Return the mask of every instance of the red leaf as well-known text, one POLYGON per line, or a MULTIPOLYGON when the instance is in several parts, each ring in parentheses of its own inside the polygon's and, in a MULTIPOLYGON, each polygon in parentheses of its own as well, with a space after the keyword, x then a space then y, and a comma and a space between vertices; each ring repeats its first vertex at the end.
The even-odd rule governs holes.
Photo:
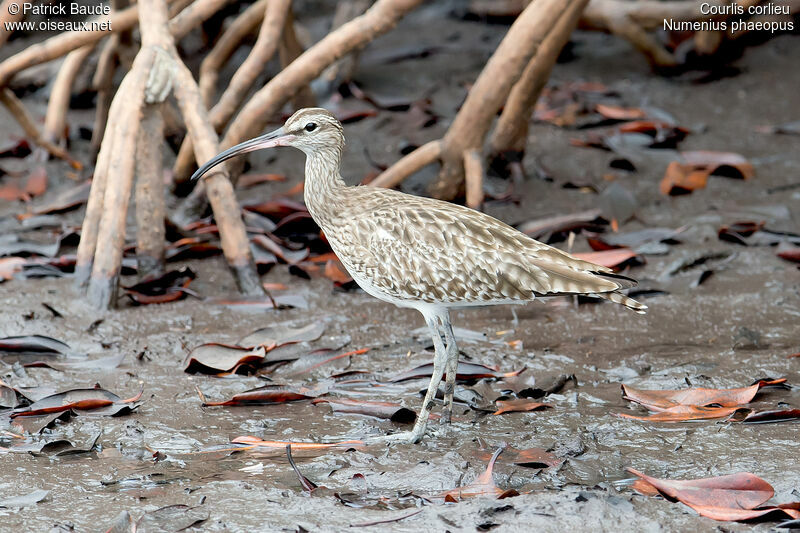
POLYGON ((516 399, 514 400, 506 400, 508 401, 498 400, 495 402, 498 408, 499 409, 492 414, 494 415, 499 415, 504 413, 517 412, 525 412, 553 407, 551 405, 534 401, 529 399, 516 399))
POLYGON ((616 106, 601 104, 596 104, 595 109, 599 114, 608 119, 624 121, 644 118, 646 114, 644 111, 638 108, 627 108, 616 106))
POLYGON ((267 385, 236 394, 229 400, 214 402, 209 402, 203 401, 203 406, 223 406, 256 405, 273 404, 291 402, 301 400, 311 399, 318 395, 313 393, 309 390, 302 389, 298 391, 285 388, 281 386, 267 385))
POLYGON ((753 509, 764 503, 772 497, 774 493, 773 487, 767 482, 751 473, 739 473, 717 477, 688 480, 668 480, 653 478, 631 468, 625 469, 647 482, 667 496, 689 505, 720 507, 735 509, 753 509))
POLYGON ((493 476, 493 469, 498 457, 504 449, 502 446, 493 455, 485 471, 467 486, 452 489, 440 495, 447 502, 456 502, 468 498, 491 495, 500 496, 505 492, 494 483, 493 476))

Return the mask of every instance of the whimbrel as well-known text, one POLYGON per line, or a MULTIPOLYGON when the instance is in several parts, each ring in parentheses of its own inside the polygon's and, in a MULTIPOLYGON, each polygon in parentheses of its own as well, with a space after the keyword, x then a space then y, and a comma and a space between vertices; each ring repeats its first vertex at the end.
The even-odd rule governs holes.
POLYGON ((306 154, 304 199, 310 214, 323 231, 333 250, 356 283, 370 295, 398 306, 416 309, 422 314, 430 331, 435 351, 432 376, 419 414, 411 431, 380 437, 389 442, 418 442, 423 436, 439 385, 445 375, 444 409, 442 421, 450 422, 459 354, 449 314, 451 309, 499 304, 524 303, 546 295, 581 294, 594 295, 622 305, 638 313, 644 313, 645 306, 618 291, 636 285, 635 280, 615 274, 608 268, 585 261, 533 239, 489 215, 459 205, 382 188, 346 186, 340 174, 340 163, 345 141, 341 123, 329 112, 319 107, 298 110, 277 130, 242 143, 224 151, 198 169, 191 179, 197 179, 220 163, 239 154, 277 146, 294 146, 306 154))

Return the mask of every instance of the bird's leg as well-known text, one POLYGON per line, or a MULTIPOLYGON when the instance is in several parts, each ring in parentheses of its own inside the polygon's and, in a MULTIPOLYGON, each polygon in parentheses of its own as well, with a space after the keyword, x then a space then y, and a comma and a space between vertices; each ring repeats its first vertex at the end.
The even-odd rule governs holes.
POLYGON ((427 391, 412 431, 365 439, 368 444, 379 442, 384 443, 416 443, 421 440, 425 432, 429 416, 434 404, 435 397, 442 379, 447 361, 448 353, 444 346, 437 322, 437 317, 425 317, 432 336, 435 352, 433 363, 433 371, 427 391))
POLYGON ((446 373, 444 400, 444 408, 442 416, 441 423, 445 424, 449 424, 451 420, 455 387, 458 365, 458 360, 459 352, 453 330, 448 313, 442 316, 443 321, 442 325, 444 329, 447 355, 445 374, 446 373))

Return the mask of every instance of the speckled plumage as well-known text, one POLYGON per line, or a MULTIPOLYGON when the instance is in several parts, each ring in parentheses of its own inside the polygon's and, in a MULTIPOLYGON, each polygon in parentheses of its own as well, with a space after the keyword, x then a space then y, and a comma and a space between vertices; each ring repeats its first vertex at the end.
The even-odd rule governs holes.
POLYGON ((199 176, 215 165, 238 154, 274 146, 294 146, 306 154, 305 202, 314 220, 319 224, 332 248, 357 283, 369 294, 399 306, 415 308, 422 313, 431 332, 435 352, 432 377, 413 431, 377 438, 391 442, 417 442, 423 436, 439 385, 446 372, 444 422, 450 421, 459 354, 449 315, 449 309, 468 306, 526 302, 542 295, 571 294, 592 294, 623 305, 641 314, 645 306, 618 291, 635 285, 635 281, 615 274, 609 269, 577 258, 533 239, 500 221, 480 212, 458 205, 390 190, 363 186, 348 187, 340 176, 339 167, 344 145, 342 125, 326 109, 312 108, 298 111, 287 120, 283 128, 231 148, 205 164, 194 176, 199 176))
POLYGON ((616 291, 633 286, 632 280, 613 275, 610 269, 577 258, 533 239, 489 215, 455 204, 385 189, 361 186, 347 187, 339 174, 339 161, 344 139, 338 121, 324 110, 301 110, 287 121, 287 131, 292 123, 313 120, 330 122, 331 142, 323 148, 307 152, 305 202, 313 217, 321 227, 333 249, 353 278, 370 294, 398 305, 416 307, 419 302, 447 307, 525 302, 542 295, 569 294, 595 294, 611 298, 639 312, 644 307, 616 291))

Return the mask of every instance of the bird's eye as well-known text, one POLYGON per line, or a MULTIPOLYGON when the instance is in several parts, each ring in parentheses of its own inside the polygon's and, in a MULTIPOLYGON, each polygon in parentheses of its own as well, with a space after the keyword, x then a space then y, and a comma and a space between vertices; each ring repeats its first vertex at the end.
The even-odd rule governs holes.
POLYGON ((315 130, 317 128, 317 124, 312 122, 308 123, 307 123, 304 128, 307 132, 311 132, 315 130))

